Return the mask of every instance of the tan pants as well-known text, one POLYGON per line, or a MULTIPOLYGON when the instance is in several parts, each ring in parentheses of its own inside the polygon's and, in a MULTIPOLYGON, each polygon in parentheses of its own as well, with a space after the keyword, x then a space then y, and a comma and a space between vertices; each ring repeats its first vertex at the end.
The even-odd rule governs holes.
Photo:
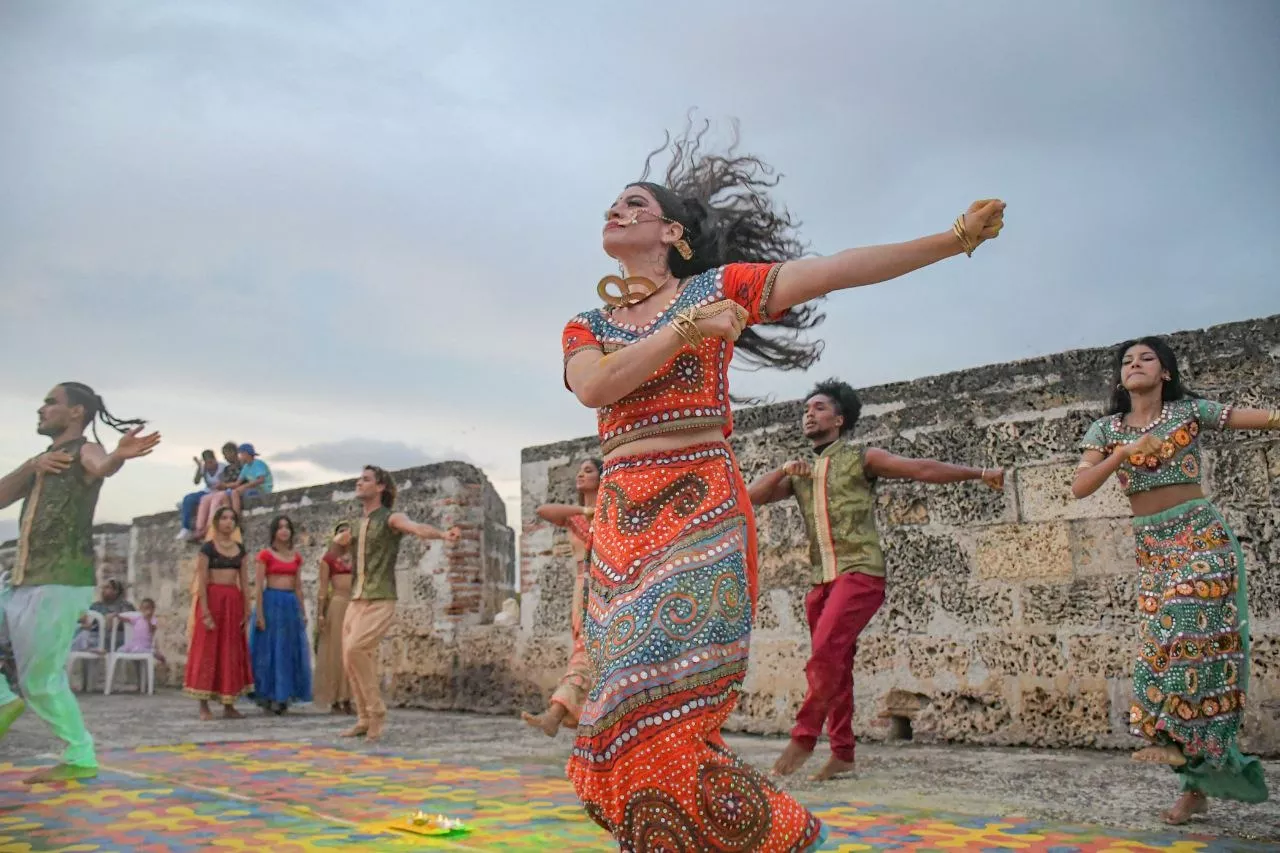
POLYGON ((343 624, 343 663, 360 723, 368 725, 372 719, 386 716, 386 708, 381 696, 377 664, 378 647, 394 616, 395 600, 353 600, 348 605, 343 624))
POLYGON ((332 704, 351 701, 351 692, 343 658, 343 650, 345 626, 345 615, 350 602, 347 594, 335 591, 330 599, 326 610, 323 630, 319 632, 316 639, 313 700, 316 707, 323 708, 332 704))

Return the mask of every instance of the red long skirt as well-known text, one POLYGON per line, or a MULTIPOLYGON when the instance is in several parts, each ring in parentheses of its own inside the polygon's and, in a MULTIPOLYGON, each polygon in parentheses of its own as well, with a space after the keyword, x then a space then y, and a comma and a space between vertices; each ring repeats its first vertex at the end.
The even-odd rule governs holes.
POLYGON ((209 584, 206 593, 210 613, 213 617, 214 629, 208 629, 199 613, 193 612, 194 627, 188 652, 184 683, 184 693, 193 698, 204 700, 216 699, 225 704, 232 704, 238 697, 253 692, 253 680, 248 647, 243 594, 237 585, 209 584))

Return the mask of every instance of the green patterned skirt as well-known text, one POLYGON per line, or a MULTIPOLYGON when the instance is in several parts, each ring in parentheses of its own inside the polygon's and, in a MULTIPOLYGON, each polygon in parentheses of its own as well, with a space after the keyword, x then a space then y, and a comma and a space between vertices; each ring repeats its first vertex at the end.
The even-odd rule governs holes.
POLYGON ((1218 511, 1205 499, 1196 499, 1157 514, 1134 518, 1137 561, 1140 572, 1139 608, 1143 618, 1140 653, 1134 668, 1135 699, 1130 716, 1133 733, 1157 745, 1176 745, 1188 761, 1178 769, 1183 789, 1212 797, 1262 803, 1268 796, 1260 761, 1241 754, 1236 744, 1248 688, 1249 636, 1245 565, 1240 545, 1218 511))

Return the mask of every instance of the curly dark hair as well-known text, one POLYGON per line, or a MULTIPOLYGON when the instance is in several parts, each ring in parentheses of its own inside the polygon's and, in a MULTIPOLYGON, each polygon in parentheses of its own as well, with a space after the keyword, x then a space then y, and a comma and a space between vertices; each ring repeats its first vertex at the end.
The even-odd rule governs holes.
POLYGON ((1161 397, 1164 402, 1189 398, 1200 398, 1198 394, 1183 384, 1176 353, 1163 339, 1155 336, 1148 336, 1123 342, 1116 347, 1113 354, 1112 389, 1106 415, 1125 414, 1131 411, 1132 406, 1129 393, 1123 386, 1122 381, 1123 359, 1128 350, 1137 345, 1147 346, 1155 352, 1163 368, 1171 378, 1163 383, 1161 397))
POLYGON ((843 422, 840 428, 840 434, 845 435, 853 430, 860 416, 861 408, 861 402, 855 390, 848 384, 840 380, 832 378, 816 384, 805 398, 806 401, 818 395, 825 396, 833 402, 839 413, 843 418, 843 422))
POLYGON ((381 505, 389 510, 393 507, 397 494, 397 488, 394 478, 384 469, 375 465, 366 465, 364 469, 374 474, 376 484, 383 487, 380 496, 381 505))
MULTIPOLYGON (((640 180, 630 185, 642 187, 654 195, 665 217, 681 225, 693 256, 685 261, 673 247, 668 250, 667 263, 672 274, 682 279, 734 262, 782 262, 806 255, 806 248, 795 233, 799 224, 786 209, 776 210, 766 191, 777 185, 782 175, 755 155, 738 155, 739 131, 737 120, 732 121, 733 139, 723 155, 704 153, 701 146, 711 124, 705 120, 696 132, 691 115, 682 134, 674 140, 668 131, 663 144, 648 154, 640 180), (663 184, 648 181, 654 157, 669 151, 671 158, 663 184)), ((820 358, 823 341, 800 341, 800 332, 819 325, 825 317, 810 304, 792 308, 768 325, 767 335, 759 327, 744 329, 735 346, 748 368, 807 369, 820 358)))

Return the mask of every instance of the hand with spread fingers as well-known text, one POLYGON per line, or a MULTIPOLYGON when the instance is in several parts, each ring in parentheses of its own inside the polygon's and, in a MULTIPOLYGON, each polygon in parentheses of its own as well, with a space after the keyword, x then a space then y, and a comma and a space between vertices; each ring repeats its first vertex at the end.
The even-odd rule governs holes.
POLYGON ((135 459, 150 454, 161 441, 161 435, 157 432, 141 435, 143 426, 139 425, 132 428, 122 435, 116 447, 115 454, 120 459, 135 459))

